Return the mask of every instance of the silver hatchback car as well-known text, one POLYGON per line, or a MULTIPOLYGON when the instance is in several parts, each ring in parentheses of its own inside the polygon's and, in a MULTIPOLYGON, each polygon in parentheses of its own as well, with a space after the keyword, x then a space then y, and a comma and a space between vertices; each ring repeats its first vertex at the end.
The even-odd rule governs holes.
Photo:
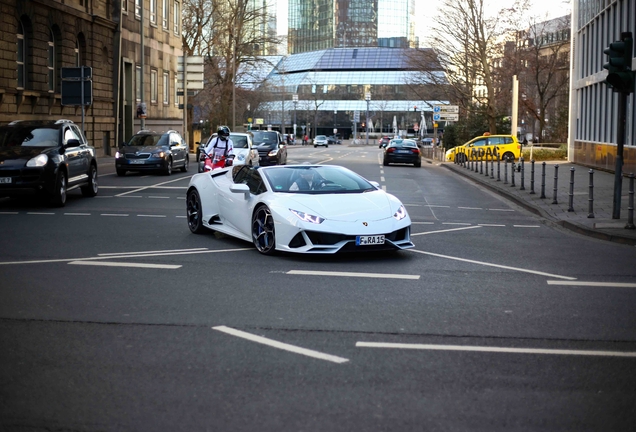
POLYGON ((329 142, 327 137, 324 135, 318 135, 314 138, 313 143, 314 147, 323 146, 328 147, 329 142))

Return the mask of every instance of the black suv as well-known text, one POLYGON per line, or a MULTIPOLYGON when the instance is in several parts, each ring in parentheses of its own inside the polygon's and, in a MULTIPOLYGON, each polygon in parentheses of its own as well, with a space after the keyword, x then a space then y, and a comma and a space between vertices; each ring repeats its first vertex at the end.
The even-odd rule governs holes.
POLYGON ((52 205, 59 207, 66 205, 67 191, 72 187, 80 186, 82 194, 87 197, 93 197, 98 193, 96 153, 94 147, 88 145, 78 126, 69 120, 45 120, 41 121, 16 121, 0 127, 0 196, 10 196, 34 191, 48 199, 52 205))
POLYGON ((285 165, 287 162, 287 149, 280 133, 276 131, 252 130, 254 148, 259 152, 259 165, 263 166, 272 165, 285 165))
POLYGON ((122 143, 116 155, 115 163, 117 175, 122 176, 128 171, 159 171, 166 175, 171 175, 174 168, 180 167, 182 172, 187 172, 189 165, 189 150, 184 140, 179 133, 173 130, 165 132, 155 132, 143 130, 133 136, 128 143, 122 143))

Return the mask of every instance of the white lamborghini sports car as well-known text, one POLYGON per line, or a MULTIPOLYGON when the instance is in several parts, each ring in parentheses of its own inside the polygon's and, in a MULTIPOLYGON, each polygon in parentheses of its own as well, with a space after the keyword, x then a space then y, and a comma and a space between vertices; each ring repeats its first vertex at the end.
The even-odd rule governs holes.
POLYGON ((192 233, 200 233, 210 229, 253 243, 260 253, 269 254, 279 251, 298 253, 331 254, 341 251, 369 251, 406 249, 414 246, 410 239, 411 220, 403 204, 394 196, 380 189, 377 183, 368 181, 357 174, 343 167, 330 165, 300 165, 256 167, 241 165, 193 175, 187 191, 187 222, 192 233))

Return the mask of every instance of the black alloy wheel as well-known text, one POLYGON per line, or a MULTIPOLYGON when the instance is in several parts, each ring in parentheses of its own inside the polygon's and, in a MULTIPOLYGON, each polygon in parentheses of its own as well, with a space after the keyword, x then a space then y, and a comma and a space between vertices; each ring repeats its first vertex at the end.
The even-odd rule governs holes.
POLYGON ((65 205, 67 197, 67 177, 64 171, 60 170, 58 174, 53 192, 50 197, 50 202, 52 206, 57 207, 62 207, 65 205))
POLYGON ((270 209, 264 205, 260 205, 254 212, 252 220, 252 232, 253 242, 258 251, 259 252, 265 255, 272 255, 275 251, 275 240, 274 221, 270 209))
POLYGON ((80 188, 83 196, 86 197, 92 197, 96 196, 98 192, 97 171, 97 167, 92 164, 89 169, 88 178, 88 184, 80 188))
POLYGON ((502 156, 502 161, 509 162, 514 162, 515 158, 513 153, 511 152, 505 152, 502 156))
POLYGON ((200 196, 196 190, 194 188, 188 192, 186 203, 187 217, 188 227, 192 233, 199 234, 203 232, 204 228, 202 224, 202 208, 200 196))
POLYGON ((184 166, 180 168, 182 172, 187 172, 189 167, 189 156, 186 155, 184 162, 184 166))

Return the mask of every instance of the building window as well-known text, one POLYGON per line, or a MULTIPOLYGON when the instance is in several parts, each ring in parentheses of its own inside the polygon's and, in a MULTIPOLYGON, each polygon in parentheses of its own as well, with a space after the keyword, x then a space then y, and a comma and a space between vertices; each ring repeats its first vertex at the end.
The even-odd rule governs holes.
POLYGON ((128 5, 128 0, 121 0, 122 10, 123 12, 127 13, 128 5))
POLYGON ((157 22, 157 0, 150 0, 150 22, 154 24, 158 23, 157 22))
POLYGON ((178 79, 175 73, 174 82, 174 105, 177 106, 179 105, 178 92, 178 79))
POLYGON ((49 33, 47 63, 47 70, 48 74, 47 78, 48 84, 48 92, 54 92, 55 90, 55 41, 54 36, 52 30, 49 29, 49 33))
POLYGON ((158 94, 157 71, 158 70, 151 70, 150 80, 151 90, 151 103, 157 103, 158 94))
POLYGON ((18 22, 17 45, 17 88, 25 88, 26 80, 26 66, 25 62, 26 54, 26 38, 25 31, 23 23, 20 21, 18 22))
POLYGON ((141 17, 142 0, 135 0, 135 16, 137 17, 141 17))
POLYGON ((169 88, 169 73, 164 71, 163 76, 163 101, 164 105, 170 104, 169 103, 169 93, 170 95, 169 88))
POLYGON ((140 66, 136 66, 135 84, 136 84, 135 88, 136 88, 136 99, 139 103, 141 100, 142 93, 141 84, 141 68, 140 66))
POLYGON ((80 66, 81 62, 80 61, 80 55, 79 42, 80 41, 76 40, 74 49, 75 65, 76 67, 80 66))
POLYGON ((164 29, 168 30, 169 24, 169 0, 162 0, 162 24, 164 29))
POLYGON ((174 2, 173 21, 173 27, 175 35, 179 35, 180 31, 180 6, 179 2, 175 0, 174 2))

